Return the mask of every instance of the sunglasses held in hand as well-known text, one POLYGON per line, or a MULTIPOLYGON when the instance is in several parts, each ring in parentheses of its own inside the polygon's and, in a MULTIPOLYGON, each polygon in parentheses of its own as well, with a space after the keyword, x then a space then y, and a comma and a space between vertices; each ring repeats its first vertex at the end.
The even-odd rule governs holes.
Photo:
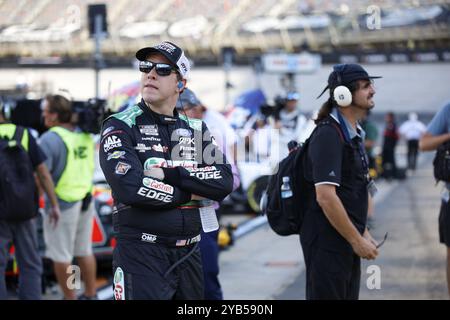
POLYGON ((378 245, 376 247, 377 249, 381 247, 383 245, 387 238, 388 234, 388 233, 387 231, 382 241, 378 243, 378 245))
POLYGON ((139 64, 139 70, 144 73, 149 73, 154 67, 156 71, 156 73, 160 76, 167 76, 176 71, 176 69, 172 66, 168 64, 164 63, 156 63, 149 61, 140 61, 139 64))

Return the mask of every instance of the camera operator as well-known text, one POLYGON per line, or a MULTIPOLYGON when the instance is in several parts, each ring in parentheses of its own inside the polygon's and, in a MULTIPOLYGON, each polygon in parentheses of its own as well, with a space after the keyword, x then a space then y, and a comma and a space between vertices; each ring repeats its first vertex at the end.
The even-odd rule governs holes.
POLYGON ((46 248, 46 256, 53 261, 56 278, 64 294, 64 299, 76 299, 75 291, 68 286, 68 278, 72 273, 67 271, 74 257, 77 258, 85 284, 85 293, 78 299, 96 299, 95 283, 96 271, 96 262, 92 252, 92 229, 93 207, 91 203, 91 195, 94 166, 94 142, 89 133, 82 132, 73 124, 72 100, 64 91, 59 91, 56 95, 47 95, 43 102, 43 114, 45 125, 49 130, 43 134, 40 140, 40 145, 47 157, 46 164, 52 176, 55 186, 55 190, 61 211, 61 217, 60 222, 56 228, 52 228, 46 215, 44 219, 44 237, 46 248))

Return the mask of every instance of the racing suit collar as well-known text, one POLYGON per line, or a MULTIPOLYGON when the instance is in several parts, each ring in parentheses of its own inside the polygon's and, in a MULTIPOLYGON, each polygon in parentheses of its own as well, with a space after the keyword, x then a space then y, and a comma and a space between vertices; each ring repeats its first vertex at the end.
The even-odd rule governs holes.
POLYGON ((155 122, 159 124, 163 124, 167 125, 174 124, 176 123, 179 117, 178 111, 174 108, 173 114, 175 115, 171 116, 170 116, 157 113, 150 109, 146 104, 143 99, 138 104, 139 107, 143 110, 144 114, 146 114, 150 116, 155 122))

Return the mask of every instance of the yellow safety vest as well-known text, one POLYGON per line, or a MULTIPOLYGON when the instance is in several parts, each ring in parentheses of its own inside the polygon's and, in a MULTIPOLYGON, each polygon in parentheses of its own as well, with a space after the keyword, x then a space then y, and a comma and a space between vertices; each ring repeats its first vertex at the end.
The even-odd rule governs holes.
MULTIPOLYGON (((4 124, 0 124, 0 137, 6 137, 10 141, 13 137, 16 129, 16 125, 15 124, 7 123, 2 123, 4 124)), ((29 131, 25 129, 22 138, 21 143, 23 147, 26 151, 28 151, 29 141, 28 132, 29 131)))
POLYGON ((94 141, 88 133, 73 132, 62 127, 53 127, 49 130, 58 134, 63 141, 67 149, 67 156, 65 168, 56 186, 55 191, 58 197, 64 201, 71 202, 82 200, 91 190, 94 170, 94 141))

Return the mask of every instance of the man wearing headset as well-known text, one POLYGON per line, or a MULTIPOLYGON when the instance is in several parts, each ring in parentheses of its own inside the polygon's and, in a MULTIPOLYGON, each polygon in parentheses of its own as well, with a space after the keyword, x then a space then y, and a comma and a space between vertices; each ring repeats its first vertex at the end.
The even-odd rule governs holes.
POLYGON ((370 235, 366 227, 369 195, 375 188, 368 175, 368 164, 363 145, 364 133, 358 123, 374 105, 373 97, 375 92, 371 79, 379 77, 371 77, 360 65, 354 64, 335 65, 328 79, 328 84, 319 97, 329 88, 330 97, 322 106, 316 120, 317 127, 312 135, 305 163, 305 178, 312 183, 311 202, 305 215, 300 238, 305 260, 307 281, 306 299, 358 299, 360 279, 360 258, 375 259, 378 253, 376 243, 370 235))
POLYGON ((203 283, 202 262, 198 246, 203 217, 211 217, 212 210, 207 199, 221 201, 231 192, 233 181, 231 167, 210 137, 207 127, 201 120, 188 118, 179 114, 175 108, 178 99, 185 86, 190 65, 182 49, 170 42, 163 42, 158 45, 141 49, 136 53, 141 73, 141 102, 132 107, 109 118, 103 124, 100 146, 100 165, 111 188, 116 208, 112 218, 118 241, 113 254, 114 282, 114 295, 116 300, 131 299, 203 299, 203 283))

